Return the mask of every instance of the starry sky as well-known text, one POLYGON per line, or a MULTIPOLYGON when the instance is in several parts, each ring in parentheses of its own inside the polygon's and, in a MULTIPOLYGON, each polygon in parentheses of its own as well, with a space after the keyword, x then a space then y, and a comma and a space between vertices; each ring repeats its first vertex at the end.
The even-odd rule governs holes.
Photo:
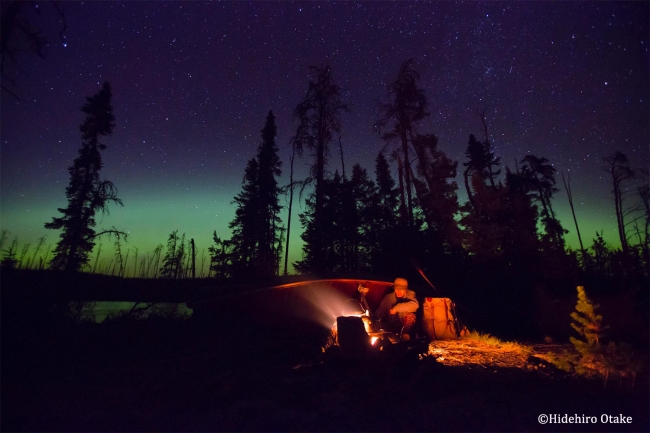
MULTIPOLYGON (((25 103, 3 92, 1 102, 1 228, 22 245, 47 235, 47 244, 55 244, 59 233, 42 228, 66 203, 67 170, 80 147, 81 104, 107 80, 112 84, 116 129, 106 140, 101 176, 115 183, 125 207, 111 206, 110 214, 98 219, 97 229, 115 227, 129 233, 127 248, 138 248, 141 257, 166 241, 173 229, 195 239, 199 253, 211 245, 212 230, 228 239, 228 224, 234 217, 233 197, 240 192, 246 161, 255 155, 268 109, 276 114, 278 148, 284 165, 280 185, 288 183, 290 140, 297 127, 291 113, 307 90, 310 66, 329 64, 352 112, 343 115, 342 140, 346 171, 359 162, 374 178, 374 160, 384 145, 371 127, 378 117, 378 102, 387 100, 386 84, 396 78, 401 62, 413 57, 432 112, 418 127, 419 132, 437 134, 440 148, 461 165, 470 132, 482 139, 483 128, 477 112, 485 110, 490 136, 498 156, 511 168, 528 153, 549 159, 558 172, 558 186, 553 205, 568 233, 568 245, 578 248, 576 232, 559 172, 569 175, 583 241, 589 246, 597 230, 614 246, 617 232, 608 176, 602 169, 602 159, 617 150, 627 154, 633 167, 648 167, 649 139, 648 2, 292 2, 109 2, 62 2, 67 29, 60 39, 61 21, 55 9, 43 2, 30 17, 50 42, 46 58, 18 56, 21 73, 14 88, 25 103)), ((301 258, 298 218, 292 220, 291 261, 301 258)), ((337 141, 331 147, 330 174, 341 167, 337 141)), ((296 159, 296 177, 305 177, 310 158, 296 159)), ((462 176, 458 176, 460 201, 464 203, 462 176)), ((104 248, 112 249, 112 241, 104 239, 104 248)))

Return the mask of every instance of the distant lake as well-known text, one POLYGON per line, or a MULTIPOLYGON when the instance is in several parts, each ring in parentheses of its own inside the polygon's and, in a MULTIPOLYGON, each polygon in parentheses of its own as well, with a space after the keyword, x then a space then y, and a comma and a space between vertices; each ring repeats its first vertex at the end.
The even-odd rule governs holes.
MULTIPOLYGON (((94 310, 95 318, 95 322, 98 323, 102 322, 110 314, 115 314, 124 311, 128 311, 132 309, 135 304, 134 302, 116 302, 102 301, 100 302, 96 302, 94 310)), ((185 314, 192 315, 192 309, 189 309, 185 303, 181 303, 177 304, 173 303, 158 303, 151 307, 150 307, 148 311, 160 311, 168 314, 174 311, 178 312, 180 314, 185 314)), ((141 303, 140 307, 144 307, 148 304, 141 303)))

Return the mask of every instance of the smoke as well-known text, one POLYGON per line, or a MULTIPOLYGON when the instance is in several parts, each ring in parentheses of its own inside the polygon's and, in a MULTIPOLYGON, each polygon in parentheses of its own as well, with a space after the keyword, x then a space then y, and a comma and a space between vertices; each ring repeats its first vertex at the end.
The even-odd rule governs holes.
POLYGON ((335 322, 336 318, 342 315, 358 314, 363 311, 358 300, 350 298, 339 291, 331 284, 324 282, 314 282, 298 288, 294 288, 295 294, 301 298, 305 305, 305 309, 299 309, 299 314, 303 317, 330 329, 335 322))

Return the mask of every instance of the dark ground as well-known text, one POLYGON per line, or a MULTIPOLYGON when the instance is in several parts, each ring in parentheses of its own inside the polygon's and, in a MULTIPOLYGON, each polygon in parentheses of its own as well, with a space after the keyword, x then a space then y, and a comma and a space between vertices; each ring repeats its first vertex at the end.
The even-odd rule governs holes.
MULTIPOLYGON (((1 431, 649 431, 649 392, 647 368, 634 387, 611 379, 606 388, 601 381, 567 377, 536 358, 511 368, 488 353, 476 363, 462 364, 465 348, 440 346, 451 365, 446 365, 429 356, 422 359, 393 352, 359 361, 321 354, 328 330, 285 320, 285 328, 272 330, 256 322, 256 315, 237 310, 235 317, 178 319, 116 320, 108 323, 73 325, 59 313, 71 286, 83 294, 111 288, 143 299, 158 289, 172 297, 202 287, 159 286, 158 281, 107 281, 91 275, 71 282, 54 273, 11 273, 1 272, 1 431), (539 424, 540 414, 596 416, 597 424, 539 424), (632 424, 601 423, 601 415, 632 416, 632 424)), ((544 352, 544 346, 535 346, 537 351, 544 352)))
POLYGON ((530 371, 489 365, 445 366, 430 356, 420 360, 415 356, 380 356, 358 362, 337 356, 326 357, 319 352, 325 333, 303 326, 293 332, 271 332, 250 322, 244 327, 231 320, 210 322, 152 319, 142 322, 123 320, 108 324, 40 326, 3 328, 2 357, 2 431, 649 431, 647 375, 639 379, 633 389, 629 383, 610 383, 605 389, 602 382, 568 377, 556 372, 548 374, 548 367, 530 371), (598 416, 598 424, 539 424, 539 414, 598 416), (603 424, 600 418, 602 414, 632 416, 632 424, 603 424))

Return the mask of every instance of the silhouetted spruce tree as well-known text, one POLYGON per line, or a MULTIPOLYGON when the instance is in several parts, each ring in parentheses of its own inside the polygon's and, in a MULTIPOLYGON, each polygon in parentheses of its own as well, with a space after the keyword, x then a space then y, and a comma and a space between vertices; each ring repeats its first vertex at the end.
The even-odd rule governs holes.
POLYGON ((323 180, 321 187, 321 206, 320 211, 321 219, 318 227, 316 217, 316 193, 312 192, 305 201, 305 212, 299 214, 299 218, 303 227, 303 259, 293 264, 299 271, 304 273, 318 271, 327 271, 331 272, 339 270, 342 261, 341 252, 341 238, 336 230, 345 230, 340 219, 341 213, 344 212, 342 196, 342 179, 337 171, 332 178, 323 180))
POLYGON ((380 117, 376 125, 377 129, 381 136, 387 143, 398 142, 401 155, 399 162, 400 177, 404 179, 404 185, 400 185, 406 191, 402 195, 406 201, 403 206, 407 212, 407 224, 413 226, 415 222, 414 215, 414 201, 412 195, 413 172, 411 168, 410 143, 413 138, 414 128, 418 122, 429 115, 428 102, 423 90, 418 87, 419 75, 412 67, 413 58, 402 63, 397 79, 388 85, 388 101, 380 106, 381 112, 380 117))
POLYGON ((556 182, 555 177, 556 170, 549 162, 547 158, 540 158, 533 155, 528 155, 521 160, 521 173, 528 183, 530 192, 536 201, 540 203, 541 207, 540 215, 542 223, 545 229, 544 241, 553 249, 564 252, 564 235, 567 231, 562 226, 560 222, 557 218, 552 207, 552 198, 554 193, 560 191, 555 186, 556 182))
POLYGON ((106 145, 100 142, 100 137, 107 136, 113 132, 114 124, 113 108, 111 104, 111 86, 107 81, 98 93, 87 98, 81 110, 86 116, 85 120, 80 126, 83 141, 77 157, 69 168, 70 180, 66 189, 67 207, 58 209, 63 215, 59 217, 54 217, 51 222, 45 224, 46 229, 62 229, 59 241, 54 251, 51 268, 69 271, 79 271, 89 260, 89 255, 95 244, 95 237, 105 233, 119 234, 126 237, 124 233, 112 229, 97 234, 94 229, 96 223, 95 216, 98 211, 108 212, 108 203, 112 202, 122 205, 122 201, 117 197, 117 189, 112 182, 100 179, 99 173, 102 167, 102 163, 100 151, 105 149, 106 145))
POLYGON ((375 161, 375 180, 377 188, 377 209, 373 212, 378 230, 385 230, 393 228, 398 224, 398 193, 395 182, 391 175, 388 163, 383 153, 380 152, 375 161))
POLYGON ((166 278, 175 279, 184 277, 183 261, 185 257, 185 232, 180 238, 178 235, 178 229, 169 234, 167 245, 167 251, 163 259, 163 263, 160 272, 161 278, 166 278))
POLYGON ((259 211, 258 195, 259 193, 258 174, 259 170, 257 158, 254 158, 248 161, 244 174, 242 190, 232 201, 236 206, 235 216, 234 220, 230 222, 229 227, 232 231, 231 241, 233 244, 232 257, 232 271, 235 276, 242 276, 249 272, 254 263, 256 255, 256 237, 258 230, 257 226, 259 211))
POLYGON ((591 261, 590 266, 590 270, 598 277, 610 277, 610 257, 612 256, 612 252, 606 243, 602 236, 602 230, 601 233, 596 232, 596 238, 592 239, 593 243, 590 249, 592 254, 587 253, 591 261))
POLYGON ((378 248, 377 243, 377 234, 374 229, 379 226, 377 219, 381 216, 376 214, 379 206, 379 201, 380 197, 375 183, 369 177, 366 169, 362 168, 359 164, 354 164, 352 171, 352 176, 350 180, 352 196, 355 206, 354 211, 356 215, 354 222, 355 246, 353 260, 351 264, 350 270, 355 271, 368 271, 372 270, 372 257, 378 248))
POLYGON ((327 182, 331 186, 330 197, 325 214, 328 216, 323 223, 330 226, 328 231, 333 235, 335 240, 332 258, 332 270, 350 271, 356 269, 356 264, 359 242, 359 235, 358 231, 359 219, 352 182, 339 174, 337 169, 331 182, 327 182))
POLYGON ((455 248, 461 246, 461 234, 455 219, 460 211, 457 195, 458 186, 454 180, 457 173, 457 161, 453 161, 437 148, 438 140, 434 134, 414 135, 412 142, 417 158, 417 171, 418 175, 414 180, 414 184, 427 226, 427 230, 434 241, 432 247, 441 252, 450 253, 455 248))
MULTIPOLYGON (((372 267, 372 256, 377 253, 380 222, 378 222, 379 214, 379 197, 375 183, 368 176, 367 171, 358 164, 354 164, 351 179, 345 179, 336 171, 332 178, 324 180, 323 199, 323 214, 325 218, 320 230, 322 235, 328 240, 322 247, 324 262, 318 265, 319 271, 338 272, 370 271, 372 267)), ((304 242, 305 258, 295 263, 296 268, 303 273, 313 269, 316 265, 308 261, 316 256, 309 253, 314 243, 310 241, 315 234, 314 213, 314 204, 315 194, 313 193, 306 199, 306 210, 299 216, 305 229, 302 236, 304 242)))
POLYGON ((224 280, 228 279, 233 276, 232 273, 232 256, 233 244, 231 240, 222 240, 217 234, 215 230, 213 233, 213 239, 214 245, 207 247, 211 258, 210 263, 210 271, 213 277, 224 280))
MULTIPOLYGON (((372 216, 371 220, 372 228, 368 234, 369 240, 372 244, 371 251, 371 267, 374 272, 385 273, 392 271, 391 265, 395 264, 394 256, 396 252, 395 245, 403 242, 399 233, 400 219, 400 203, 399 196, 400 190, 396 187, 396 183, 391 174, 388 163, 383 153, 379 152, 375 162, 375 175, 376 191, 375 200, 371 202, 373 207, 369 211, 372 216)), ((403 226, 407 225, 404 220, 403 226)))
POLYGON ((463 243, 467 252, 483 260, 492 260, 500 257, 503 251, 501 247, 504 234, 507 227, 500 222, 505 218, 499 216, 505 206, 507 190, 496 178, 500 173, 501 169, 493 169, 500 164, 500 158, 495 156, 488 141, 479 142, 471 133, 465 153, 468 160, 462 164, 466 167, 463 173, 465 186, 469 200, 461 209, 463 213, 461 220, 464 238, 463 243))
POLYGON ((505 189, 504 205, 499 213, 499 219, 498 223, 503 229, 503 235, 499 247, 502 251, 502 256, 505 260, 505 264, 517 269, 524 274, 529 267, 538 261, 541 247, 537 231, 538 210, 534 204, 530 192, 530 182, 519 172, 513 172, 506 167, 505 189))
POLYGON ((462 165, 466 167, 463 173, 465 186, 469 201, 472 204, 473 210, 478 216, 481 211, 474 202, 473 197, 475 193, 471 187, 470 179, 474 177, 478 177, 486 184, 489 180, 489 185, 493 188, 497 187, 495 180, 502 170, 495 170, 494 167, 498 167, 501 163, 501 159, 494 154, 491 143, 487 139, 482 142, 478 141, 473 134, 470 134, 468 145, 466 149, 465 154, 468 160, 462 165))
POLYGON ((279 262, 282 250, 280 239, 280 220, 279 215, 281 208, 279 201, 281 190, 276 179, 281 175, 281 162, 278 155, 278 148, 275 142, 277 130, 273 113, 269 111, 262 133, 262 141, 259 147, 257 156, 259 164, 258 173, 259 190, 258 194, 259 220, 257 224, 257 242, 258 254, 256 266, 262 275, 277 275, 279 270, 279 262))
POLYGON ((321 213, 323 220, 317 229, 315 217, 315 203, 316 195, 313 191, 305 200, 305 212, 298 214, 304 229, 301 237, 304 241, 303 248, 304 255, 302 260, 295 262, 294 266, 301 272, 335 272, 345 270, 347 255, 350 245, 354 243, 353 233, 356 217, 354 201, 350 191, 345 191, 349 184, 344 186, 344 181, 337 170, 331 179, 324 179, 322 186, 322 206, 321 213), (319 252, 314 251, 318 244, 319 252), (318 242, 324 238, 327 242, 318 242))
POLYGON ((474 194, 470 186, 470 179, 474 173, 483 174, 484 160, 483 145, 477 140, 473 134, 470 134, 468 145, 465 152, 465 155, 469 160, 462 165, 466 167, 464 171, 463 170, 464 183, 469 202, 471 205, 471 211, 478 215, 480 212, 473 199, 474 194))
POLYGON ((268 276, 277 275, 282 248, 281 241, 281 230, 279 214, 281 207, 279 203, 280 189, 275 178, 281 174, 281 165, 275 140, 276 133, 275 116, 269 111, 262 133, 262 139, 255 157, 248 162, 245 172, 242 191, 233 201, 237 206, 235 219, 228 225, 232 230, 232 269, 234 276, 268 276))
POLYGON ((314 230, 310 237, 311 244, 304 250, 305 254, 316 255, 312 257, 306 257, 302 264, 309 263, 317 268, 309 270, 318 270, 319 266, 324 263, 321 256, 325 240, 321 226, 324 220, 323 213, 325 172, 327 162, 329 145, 333 139, 333 135, 342 133, 341 114, 350 110, 343 102, 340 88, 334 81, 330 65, 322 67, 310 67, 313 77, 310 81, 306 95, 294 110, 294 118, 299 121, 296 133, 292 140, 293 145, 300 156, 306 147, 314 158, 310 171, 310 176, 306 183, 314 182, 313 215, 314 230))
POLYGON ((321 272, 331 270, 333 255, 333 241, 330 237, 331 235, 332 221, 326 218, 328 211, 333 207, 328 205, 331 198, 331 193, 334 188, 331 184, 340 181, 336 176, 334 179, 324 180, 322 184, 322 194, 321 198, 322 202, 321 212, 324 218, 319 230, 316 230, 315 220, 314 216, 315 212, 315 192, 311 192, 305 199, 305 211, 298 214, 303 231, 301 235, 303 242, 303 259, 294 262, 295 269, 302 273, 314 272, 316 270, 321 272), (328 239, 328 242, 319 242, 319 239, 328 239), (315 251, 318 247, 319 251, 315 251))

